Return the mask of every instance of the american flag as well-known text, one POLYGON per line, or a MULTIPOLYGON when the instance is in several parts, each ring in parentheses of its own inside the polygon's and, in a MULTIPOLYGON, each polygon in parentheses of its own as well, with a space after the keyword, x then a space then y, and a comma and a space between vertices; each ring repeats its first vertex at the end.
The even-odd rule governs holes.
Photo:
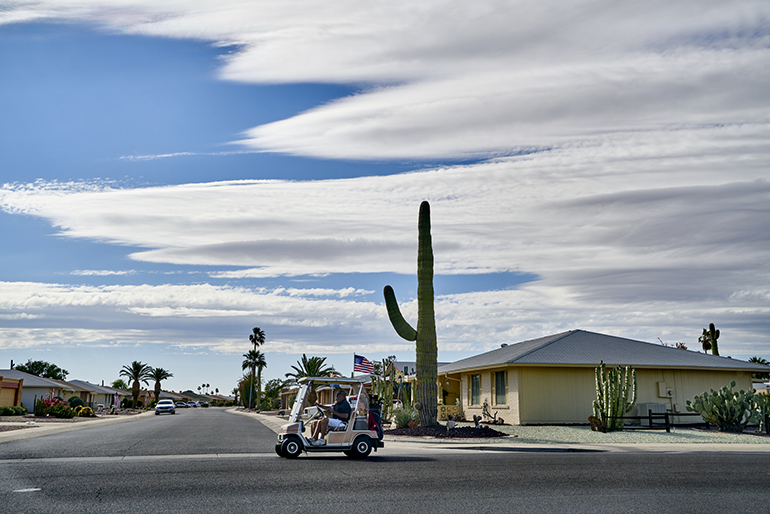
POLYGON ((374 372, 373 364, 369 360, 362 356, 354 355, 354 364, 353 371, 356 372, 371 374, 374 372))

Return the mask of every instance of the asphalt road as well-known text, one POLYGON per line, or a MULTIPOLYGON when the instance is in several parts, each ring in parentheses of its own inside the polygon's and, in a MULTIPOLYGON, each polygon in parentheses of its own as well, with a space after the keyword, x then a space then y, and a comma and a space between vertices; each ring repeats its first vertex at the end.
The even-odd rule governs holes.
POLYGON ((226 413, 219 409, 181 411, 176 416, 151 416, 115 425, 96 427, 0 444, 0 513, 146 513, 169 512, 191 513, 290 512, 371 513, 432 512, 597 512, 606 510, 647 513, 714 512, 770 512, 770 453, 687 452, 583 452, 491 446, 484 450, 476 446, 464 448, 408 443, 389 443, 366 460, 351 460, 341 454, 316 454, 293 460, 279 459, 272 450, 276 435, 253 418, 226 413))

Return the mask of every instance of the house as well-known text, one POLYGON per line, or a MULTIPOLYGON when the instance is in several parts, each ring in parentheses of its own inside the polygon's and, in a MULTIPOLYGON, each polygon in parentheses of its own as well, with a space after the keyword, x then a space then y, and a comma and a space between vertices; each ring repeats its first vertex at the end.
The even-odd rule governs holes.
POLYGON ((710 389, 718 389, 735 380, 737 389, 750 390, 752 386, 751 372, 767 372, 770 367, 759 364, 581 330, 570 331, 509 345, 472 357, 438 367, 439 401, 443 398, 446 405, 460 404, 467 418, 482 414, 482 405, 487 400, 491 412, 512 424, 561 424, 586 423, 592 412, 592 403, 595 398, 595 369, 601 360, 609 366, 632 366, 636 371, 638 388, 637 403, 638 409, 645 409, 647 404, 657 405, 672 413, 685 412, 686 401, 710 389))
POLYGON ((74 388, 67 383, 41 377, 13 369, 2 369, 0 373, 4 381, 15 380, 22 380, 23 384, 21 395, 21 404, 26 408, 28 412, 33 412, 35 399, 40 399, 45 396, 62 398, 66 400, 72 395, 74 388))
POLYGON ((84 389, 88 390, 90 394, 87 400, 81 396, 86 406, 97 409, 99 405, 106 407, 112 407, 115 402, 115 395, 117 394, 119 403, 122 399, 128 396, 130 397, 130 392, 102 385, 93 384, 83 380, 71 380, 70 383, 84 389))
POLYGON ((20 406, 23 389, 23 379, 5 378, 0 372, 0 407, 20 406))

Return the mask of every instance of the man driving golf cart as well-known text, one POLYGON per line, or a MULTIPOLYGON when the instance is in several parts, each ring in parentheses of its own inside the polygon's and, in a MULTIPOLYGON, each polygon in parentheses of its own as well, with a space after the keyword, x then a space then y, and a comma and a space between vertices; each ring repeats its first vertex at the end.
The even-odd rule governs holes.
POLYGON ((336 392, 336 404, 329 406, 325 406, 315 402, 316 406, 323 410, 326 415, 322 418, 313 422, 311 428, 311 436, 308 440, 309 443, 316 446, 321 446, 325 444, 324 439, 330 428, 334 430, 339 429, 344 429, 350 417, 351 411, 351 407, 346 398, 346 394, 344 390, 340 389, 336 392))
POLYGON ((276 453, 281 457, 295 459, 302 453, 327 452, 341 452, 352 458, 365 458, 372 452, 384 447, 381 423, 381 406, 380 402, 370 403, 365 387, 367 382, 364 378, 328 377, 304 377, 298 380, 299 389, 297 392, 288 423, 281 427, 275 447, 276 453), (306 407, 308 398, 317 387, 325 393, 332 389, 337 402, 327 406, 317 404, 306 407), (351 390, 350 395, 356 398, 355 409, 346 401, 347 389, 351 390), (306 428, 310 428, 310 437, 305 437, 306 428))

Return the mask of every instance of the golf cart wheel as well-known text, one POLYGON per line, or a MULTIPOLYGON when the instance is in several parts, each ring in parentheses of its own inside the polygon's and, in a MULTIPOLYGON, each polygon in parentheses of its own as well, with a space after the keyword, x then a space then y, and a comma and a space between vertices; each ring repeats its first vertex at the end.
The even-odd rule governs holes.
MULTIPOLYGON (((372 449, 372 444, 371 440, 367 437, 359 437, 355 442, 349 456, 356 458, 365 458, 371 453, 372 449)), ((346 455, 348 454, 346 451, 346 455)))
POLYGON ((296 458, 302 453, 303 449, 302 443, 298 439, 292 438, 284 441, 282 444, 280 449, 283 456, 291 459, 296 458))
POLYGON ((275 448, 274 446, 275 452, 279 457, 284 457, 284 456, 281 449, 281 445, 280 443, 276 443, 275 448))

